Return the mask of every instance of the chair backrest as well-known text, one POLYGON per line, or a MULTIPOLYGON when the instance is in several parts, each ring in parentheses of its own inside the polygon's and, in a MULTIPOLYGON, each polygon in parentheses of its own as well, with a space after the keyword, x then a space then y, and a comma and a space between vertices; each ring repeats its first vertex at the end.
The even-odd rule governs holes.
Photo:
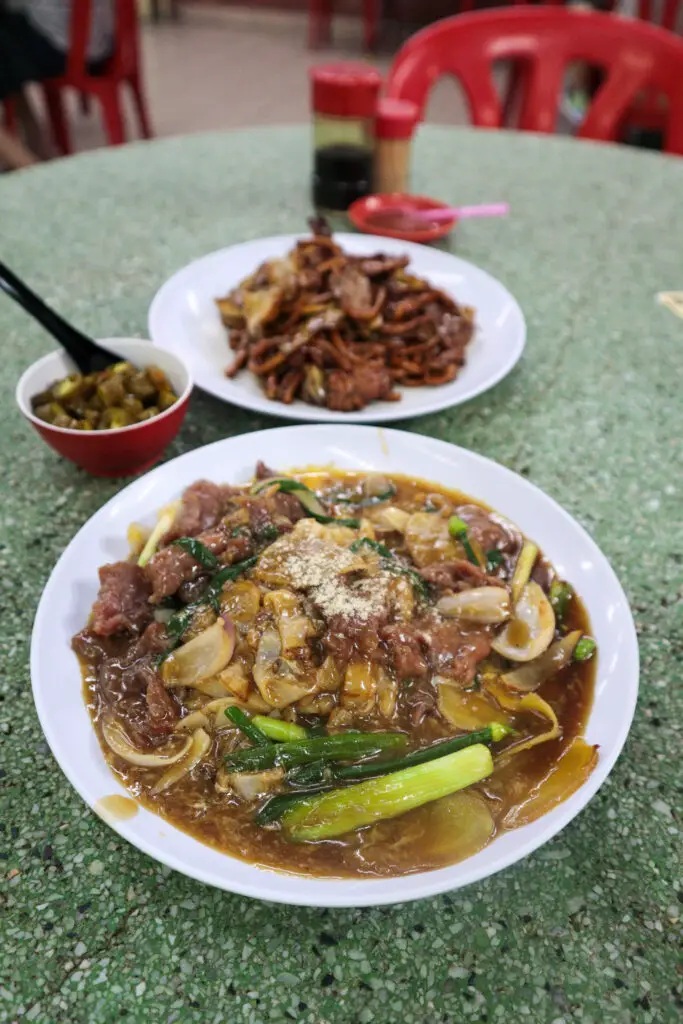
MULTIPOLYGON (((139 64, 138 37, 138 20, 135 0, 112 0, 114 11, 114 33, 112 55, 107 63, 105 75, 118 78, 127 77, 135 73, 139 64)), ((87 48, 89 40, 92 15, 92 0, 72 0, 70 31, 70 40, 66 74, 67 78, 75 84, 88 74, 87 48)))
POLYGON ((565 70, 572 61, 584 61, 605 71, 604 79, 577 134, 595 140, 616 141, 630 105, 643 89, 653 89, 668 96, 669 108, 664 149, 683 156, 683 40, 658 27, 636 20, 591 11, 556 8, 519 7, 478 12, 446 18, 415 34, 399 51, 390 70, 387 88, 388 96, 413 100, 423 112, 434 81, 447 74, 460 79, 468 99, 472 122, 479 127, 502 128, 503 110, 492 76, 493 63, 509 59, 527 65, 519 122, 520 129, 549 133, 554 132, 565 70))
POLYGON ((658 24, 662 27, 673 32, 678 27, 679 13, 681 9, 681 0, 664 0, 659 5, 651 0, 639 0, 637 9, 638 17, 642 20, 658 24))

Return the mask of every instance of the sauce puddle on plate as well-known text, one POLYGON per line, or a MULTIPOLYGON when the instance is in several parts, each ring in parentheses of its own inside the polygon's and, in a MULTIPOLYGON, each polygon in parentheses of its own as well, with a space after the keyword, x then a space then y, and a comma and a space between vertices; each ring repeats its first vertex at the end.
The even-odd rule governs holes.
POLYGON ((138 812, 139 806, 135 800, 129 797, 117 794, 113 794, 104 797, 95 802, 93 809, 106 823, 111 823, 117 821, 123 821, 132 819, 138 812))

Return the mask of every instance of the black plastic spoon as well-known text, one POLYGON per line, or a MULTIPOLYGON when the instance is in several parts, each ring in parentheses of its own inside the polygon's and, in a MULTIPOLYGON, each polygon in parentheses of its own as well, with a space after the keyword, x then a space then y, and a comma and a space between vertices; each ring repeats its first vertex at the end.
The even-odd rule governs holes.
POLYGON ((111 365, 118 358, 115 354, 107 351, 90 338, 80 332, 44 303, 33 291, 4 264, 0 261, 0 287, 40 324, 49 333, 58 341, 71 357, 81 373, 86 374, 102 370, 111 365))

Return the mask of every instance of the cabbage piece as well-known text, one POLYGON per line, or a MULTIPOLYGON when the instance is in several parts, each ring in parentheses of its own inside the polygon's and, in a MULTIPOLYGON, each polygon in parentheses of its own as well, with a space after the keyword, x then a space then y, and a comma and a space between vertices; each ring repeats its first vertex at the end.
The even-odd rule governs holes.
POLYGON ((455 685, 450 680, 435 676, 434 681, 437 687, 439 713, 456 729, 471 732, 485 727, 492 722, 509 725, 509 718, 491 701, 487 700, 484 694, 473 691, 466 691, 455 685))
POLYGON ((448 520, 437 513, 416 512, 410 515, 404 529, 406 545, 415 564, 421 568, 433 563, 457 559, 459 555, 459 549, 448 530, 448 520))
POLYGON ((272 707, 284 707, 295 702, 316 689, 315 681, 306 681, 296 675, 291 664, 282 657, 282 643, 278 632, 272 628, 267 628, 260 638, 253 670, 253 677, 263 700, 272 707))
POLYGON ((378 682, 377 673, 378 666, 368 661, 350 662, 346 670, 342 692, 341 701, 343 707, 351 710, 357 715, 366 715, 371 712, 375 704, 377 697, 378 682))
POLYGON ((397 836, 396 826, 389 822, 379 822, 364 832, 358 856, 370 864, 375 863, 385 869, 389 864, 396 870, 415 870, 415 851, 419 850, 420 865, 431 869, 448 866, 472 856, 485 847, 494 834, 495 824, 485 799, 472 791, 462 791, 412 811, 403 819, 401 831, 397 836))
POLYGON ((519 827, 534 821, 564 801, 586 781, 597 764, 598 758, 598 747, 587 744, 583 738, 575 738, 566 749, 545 778, 534 787, 529 797, 521 805, 510 810, 503 821, 504 826, 508 828, 519 827))

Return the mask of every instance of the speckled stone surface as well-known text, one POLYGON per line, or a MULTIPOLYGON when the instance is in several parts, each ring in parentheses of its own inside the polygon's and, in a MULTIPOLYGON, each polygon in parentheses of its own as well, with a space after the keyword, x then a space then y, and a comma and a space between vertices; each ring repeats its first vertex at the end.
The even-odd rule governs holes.
MULTIPOLYGON (((610 779, 588 808, 562 834, 525 862, 463 892, 401 907, 349 912, 274 907, 212 890, 159 866, 120 839, 89 811, 66 782, 42 738, 29 691, 28 646, 36 601, 58 554, 83 522, 124 483, 91 479, 47 450, 13 408, 13 387, 21 369, 50 348, 50 339, 0 295, 1 398, 0 643, 0 1020, 99 1024, 113 1021, 344 1024, 449 1024, 468 1021, 543 1024, 664 1024, 682 1019, 680 837, 683 611, 683 322, 654 302, 657 290, 683 289, 683 161, 647 153, 555 139, 427 128, 419 141, 415 188, 462 204, 509 199, 511 218, 463 224, 454 250, 500 277, 519 299, 527 317, 530 341, 520 367, 494 391, 459 409, 407 423, 405 427, 471 447, 505 463, 546 489, 587 527, 611 559, 633 603, 642 648, 641 698, 629 742, 610 779)), ((0 179, 0 255, 64 313, 94 335, 145 335, 148 301, 170 272, 214 248, 266 234, 301 230, 308 208, 308 135, 304 129, 270 130, 181 139, 96 153, 0 179)), ((168 458, 214 439, 276 424, 199 395, 168 458)))

